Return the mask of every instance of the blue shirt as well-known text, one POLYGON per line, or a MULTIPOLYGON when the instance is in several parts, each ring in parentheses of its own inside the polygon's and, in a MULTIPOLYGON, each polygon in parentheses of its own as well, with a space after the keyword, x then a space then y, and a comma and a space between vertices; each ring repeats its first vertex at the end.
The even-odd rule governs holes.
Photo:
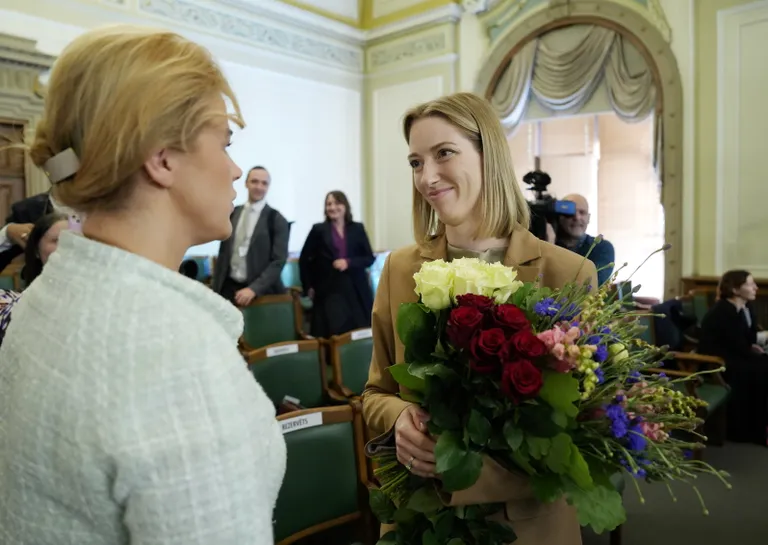
MULTIPOLYGON (((601 285, 610 279, 614 269, 615 253, 613 245, 605 239, 604 239, 596 245, 589 254, 589 260, 593 262, 598 270, 598 283, 601 285)), ((555 244, 570 250, 582 256, 586 256, 595 241, 595 237, 585 234, 576 246, 572 247, 568 247, 559 240, 555 244)))

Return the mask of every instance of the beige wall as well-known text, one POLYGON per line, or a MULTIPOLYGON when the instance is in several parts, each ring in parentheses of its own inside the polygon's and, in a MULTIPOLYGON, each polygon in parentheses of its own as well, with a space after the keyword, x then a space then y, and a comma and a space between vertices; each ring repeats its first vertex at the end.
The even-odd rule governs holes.
POLYGON ((765 132, 768 125, 768 73, 765 68, 764 54, 768 47, 768 2, 744 0, 696 0, 695 5, 696 81, 696 222, 696 272, 701 275, 717 275, 730 268, 743 267, 752 270, 758 277, 768 277, 768 250, 765 243, 765 235, 768 231, 766 164, 765 132))

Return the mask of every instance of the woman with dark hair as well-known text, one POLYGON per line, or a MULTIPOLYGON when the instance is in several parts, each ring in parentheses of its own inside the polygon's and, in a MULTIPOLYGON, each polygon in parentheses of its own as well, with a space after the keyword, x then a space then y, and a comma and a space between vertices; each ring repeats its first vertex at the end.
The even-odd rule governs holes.
POLYGON ((352 220, 351 208, 345 194, 340 191, 330 191, 325 198, 325 221, 314 225, 302 249, 299 262, 301 279, 305 293, 313 299, 313 308, 310 328, 312 336, 325 338, 360 328, 370 327, 373 298, 366 269, 372 265, 375 259, 363 224, 352 220))
MULTIPOLYGON (((40 218, 34 225, 27 240, 25 252, 25 265, 22 271, 22 279, 27 286, 39 276, 50 255, 56 250, 60 233, 68 227, 68 215, 61 213, 51 213, 40 218)), ((0 344, 2 344, 6 329, 10 323, 12 308, 22 294, 10 291, 1 291, 0 296, 0 344)))
POLYGON ((718 289, 718 300, 702 320, 699 353, 718 356, 726 361, 725 377, 731 388, 731 396, 728 409, 728 436, 732 441, 756 443, 765 446, 768 433, 768 357, 758 342, 756 317, 751 305, 756 297, 758 287, 750 272, 743 270, 734 270, 725 273, 721 278, 718 289))

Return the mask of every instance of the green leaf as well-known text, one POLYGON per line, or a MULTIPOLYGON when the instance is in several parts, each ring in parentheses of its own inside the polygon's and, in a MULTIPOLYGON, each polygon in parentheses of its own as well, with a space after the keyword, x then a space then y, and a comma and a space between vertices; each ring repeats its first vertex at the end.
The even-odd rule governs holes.
POLYGON ((384 535, 380 537, 380 539, 376 543, 376 545, 397 545, 397 531, 390 531, 384 535))
POLYGON ((452 432, 444 432, 438 439, 435 447, 436 471, 440 475, 458 466, 467 455, 467 450, 460 437, 452 432))
POLYGON ((419 334, 420 331, 434 327, 435 317, 427 308, 418 303, 402 303, 398 310, 396 322, 396 327, 399 338, 404 345, 410 344, 413 340, 414 336, 419 334))
POLYGON ((451 508, 446 508, 446 509, 438 513, 432 520, 433 527, 438 541, 442 543, 449 539, 453 532, 455 520, 455 514, 451 508))
POLYGON ((432 529, 426 529, 422 535, 422 545, 440 545, 434 532, 432 529))
POLYGON ((431 363, 427 364, 423 363, 411 363, 408 370, 410 374, 419 378, 424 379, 429 376, 433 376, 448 382, 460 380, 459 375, 453 370, 441 363, 431 363))
POLYGON ((510 302, 515 305, 521 308, 525 308, 525 300, 531 293, 534 288, 534 283, 526 283, 518 289, 512 297, 510 302))
POLYGON ((558 426, 564 429, 566 429, 568 426, 569 419, 567 415, 560 411, 556 410, 552 412, 551 418, 553 422, 558 426))
POLYGON ((434 402, 430 404, 430 411, 431 421, 443 429, 458 430, 461 426, 461 422, 457 413, 454 408, 442 402, 434 402))
POLYGON ((524 430, 535 430, 537 436, 551 438, 562 432, 563 428, 559 426, 553 421, 552 416, 553 409, 549 406, 545 404, 529 405, 521 407, 518 414, 520 415, 518 425, 524 430))
POLYGON ((527 453, 524 453, 521 449, 516 451, 510 451, 509 454, 514 463, 530 475, 534 475, 538 473, 537 472, 530 463, 527 453))
POLYGON ((443 505, 436 491, 430 484, 415 491, 411 496, 407 505, 408 509, 412 510, 419 513, 432 513, 440 509, 443 505))
POLYGON ((410 374, 408 368, 409 364, 405 363, 400 363, 387 367, 390 373, 398 384, 401 385, 411 391, 419 393, 424 392, 425 388, 425 380, 417 377, 410 374))
POLYGON ((445 491, 452 492, 467 489, 477 481, 481 472, 483 461, 482 457, 479 453, 472 451, 468 451, 459 464, 450 470, 442 474, 442 480, 445 491))
POLYGON ((579 487, 586 489, 593 486, 593 480, 591 476, 589 467, 577 446, 571 443, 571 453, 568 474, 579 487))
POLYGON ((379 488, 369 488, 369 501, 371 509, 374 514, 381 523, 390 524, 393 522, 393 516, 395 512, 395 505, 379 488))
POLYGON ((402 392, 399 394, 401 399, 413 403, 421 405, 424 400, 423 395, 417 392, 409 391, 411 392, 402 392))
POLYGON ((573 418, 578 414, 578 409, 573 403, 580 399, 579 385, 578 380, 568 374, 545 370, 543 374, 544 383, 539 393, 539 397, 545 401, 552 407, 557 410, 561 411, 567 416, 573 418))
POLYGON ((601 486, 597 486, 586 490, 571 483, 566 483, 566 492, 568 503, 576 508, 579 521, 582 526, 591 526, 594 531, 599 534, 605 531, 611 531, 626 521, 626 515, 620 494, 612 487, 608 488, 601 486))
POLYGON ((462 539, 458 538, 452 538, 451 540, 446 543, 446 545, 466 545, 464 541, 462 539))
POLYGON ((546 473, 541 475, 536 475, 531 477, 531 485, 536 498, 543 503, 550 503, 558 499, 562 496, 564 490, 564 486, 560 476, 550 473, 546 473))
POLYGON ((526 437, 526 442, 528 446, 530 454, 534 459, 540 459, 546 456, 551 449, 552 439, 528 435, 526 437))
POLYGON ((400 506, 394 513, 393 518, 394 523, 399 524, 407 524, 414 520, 418 514, 417 512, 404 506, 400 506))
POLYGON ((488 419, 478 411, 473 409, 470 414, 467 428, 469 433, 470 439, 479 446, 485 446, 489 439, 491 434, 491 425, 488 419))
POLYGON ((488 447, 493 450, 497 450, 508 451, 510 447, 507 442, 505 437, 500 434, 493 434, 490 439, 488 443, 488 447))
POLYGON ((518 450, 523 442, 524 436, 523 430, 515 424, 511 419, 505 422, 503 429, 503 433, 507 443, 512 451, 518 450))
POLYGON ((435 350, 437 342, 436 317, 434 313, 419 303, 403 303, 398 310, 396 327, 399 338, 405 346, 405 361, 428 361, 435 350))
POLYGON ((506 524, 502 524, 498 522, 489 520, 485 522, 494 543, 506 543, 510 544, 517 540, 517 536, 512 527, 506 524))
POLYGON ((566 473, 570 465, 571 459, 571 451, 572 441, 569 435, 562 433, 553 438, 551 442, 551 448, 545 459, 547 465, 554 473, 561 474, 566 473))

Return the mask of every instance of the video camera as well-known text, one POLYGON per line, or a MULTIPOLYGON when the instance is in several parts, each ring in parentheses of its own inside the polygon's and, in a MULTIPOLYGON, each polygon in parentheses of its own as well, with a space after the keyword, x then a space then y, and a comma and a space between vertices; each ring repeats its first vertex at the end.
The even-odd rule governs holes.
POLYGON ((543 171, 536 170, 528 173, 523 177, 523 181, 530 186, 528 189, 534 192, 534 200, 528 202, 531 213, 530 231, 541 240, 546 240, 546 224, 550 223, 557 232, 557 221, 559 216, 574 216, 576 212, 576 206, 574 202, 557 200, 547 193, 546 188, 551 182, 551 177, 543 171))

